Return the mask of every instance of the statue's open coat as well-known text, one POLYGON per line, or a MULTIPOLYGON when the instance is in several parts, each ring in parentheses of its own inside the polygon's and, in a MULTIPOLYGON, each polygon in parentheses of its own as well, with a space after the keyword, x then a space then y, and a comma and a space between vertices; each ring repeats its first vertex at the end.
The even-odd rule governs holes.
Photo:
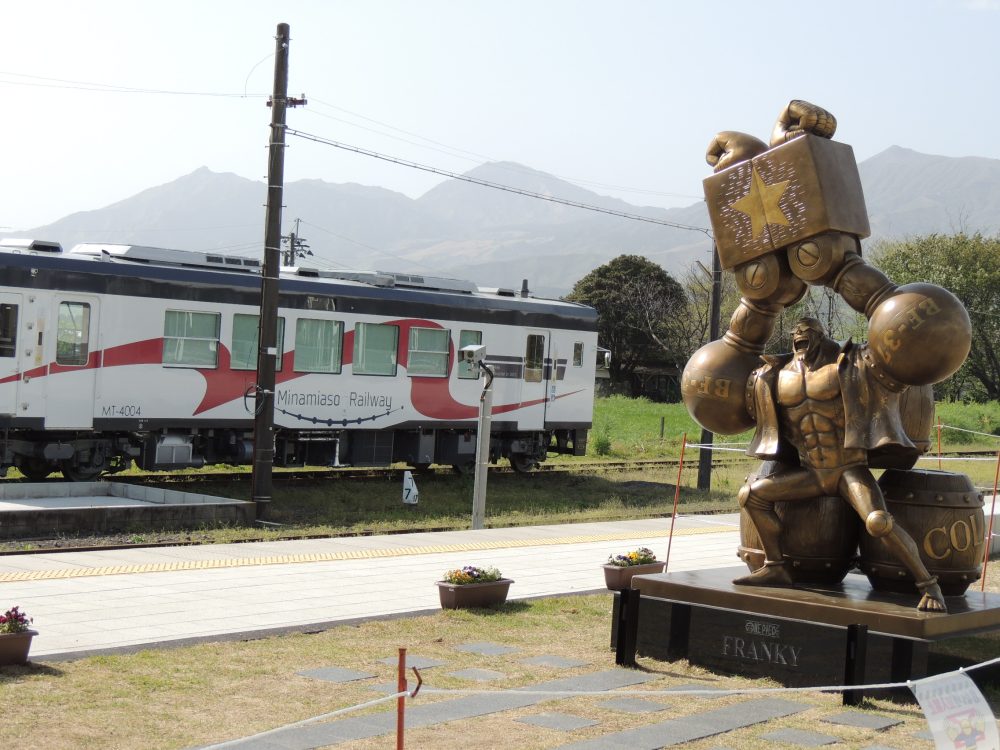
MULTIPOLYGON (((836 357, 845 415, 845 448, 863 448, 869 451, 869 466, 879 466, 881 456, 916 455, 919 451, 904 430, 900 414, 900 394, 885 388, 875 379, 863 357, 866 345, 857 345, 848 340, 840 349, 836 357)), ((793 358, 792 354, 761 356, 765 364, 753 372, 747 384, 747 403, 757 427, 746 453, 762 459, 797 463, 797 451, 781 433, 775 396, 778 373, 793 358)))

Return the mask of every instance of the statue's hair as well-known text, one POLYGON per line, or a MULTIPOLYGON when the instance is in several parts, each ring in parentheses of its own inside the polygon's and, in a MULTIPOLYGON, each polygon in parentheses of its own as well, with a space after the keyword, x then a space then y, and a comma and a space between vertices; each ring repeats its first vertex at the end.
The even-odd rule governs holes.
POLYGON ((826 335, 826 333, 820 320, 814 317, 808 316, 804 316, 797 321, 796 326, 803 324, 807 325, 811 329, 815 330, 821 334, 826 335))

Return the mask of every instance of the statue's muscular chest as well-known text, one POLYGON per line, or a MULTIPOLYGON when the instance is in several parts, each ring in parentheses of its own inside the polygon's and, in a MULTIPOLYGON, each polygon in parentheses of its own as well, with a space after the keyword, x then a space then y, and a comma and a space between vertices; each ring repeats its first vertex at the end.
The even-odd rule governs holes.
POLYGON ((840 385, 837 363, 832 363, 811 371, 801 369, 794 363, 779 372, 777 391, 779 405, 787 409, 801 405, 808 401, 819 402, 831 402, 840 395, 840 385))

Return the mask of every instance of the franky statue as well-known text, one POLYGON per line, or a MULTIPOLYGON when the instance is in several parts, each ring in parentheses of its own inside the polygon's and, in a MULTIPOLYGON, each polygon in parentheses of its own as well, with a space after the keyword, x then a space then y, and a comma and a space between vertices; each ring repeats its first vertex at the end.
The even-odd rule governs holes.
POLYGON ((898 286, 862 259, 860 240, 870 233, 860 180, 851 147, 831 140, 837 125, 832 113, 796 99, 780 114, 769 145, 747 134, 724 130, 711 141, 706 159, 716 170, 704 186, 721 266, 734 272, 742 297, 724 337, 701 348, 689 361, 682 376, 682 396, 692 416, 713 433, 734 434, 756 426, 748 454, 778 462, 775 473, 750 479, 738 496, 758 533, 765 556, 764 566, 733 582, 740 585, 792 585, 793 578, 781 550, 781 522, 773 504, 839 495, 859 514, 869 534, 879 539, 915 580, 921 610, 946 611, 941 589, 922 561, 912 537, 893 519, 870 469, 888 466, 888 455, 914 462, 919 453, 901 418, 901 397, 909 387, 930 385, 952 375, 967 357, 972 331, 966 311, 952 293, 929 283, 898 286), (780 311, 803 298, 808 284, 828 286, 868 319, 869 343, 840 345, 825 334, 818 320, 803 317, 794 328, 792 354, 762 356, 780 311))

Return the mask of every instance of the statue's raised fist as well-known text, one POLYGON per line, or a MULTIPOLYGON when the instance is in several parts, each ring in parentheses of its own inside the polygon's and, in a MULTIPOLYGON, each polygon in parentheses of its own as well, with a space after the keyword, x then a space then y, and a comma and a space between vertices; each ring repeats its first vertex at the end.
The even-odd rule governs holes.
POLYGON ((714 172, 718 172, 737 163, 751 159, 767 150, 768 146, 761 140, 748 134, 736 131, 722 131, 715 136, 710 143, 706 152, 706 162, 714 168, 714 172))
POLYGON ((770 143, 772 147, 783 143, 805 133, 809 133, 826 138, 832 138, 836 130, 837 125, 835 117, 828 111, 818 106, 802 100, 792 100, 780 114, 772 132, 770 143))

